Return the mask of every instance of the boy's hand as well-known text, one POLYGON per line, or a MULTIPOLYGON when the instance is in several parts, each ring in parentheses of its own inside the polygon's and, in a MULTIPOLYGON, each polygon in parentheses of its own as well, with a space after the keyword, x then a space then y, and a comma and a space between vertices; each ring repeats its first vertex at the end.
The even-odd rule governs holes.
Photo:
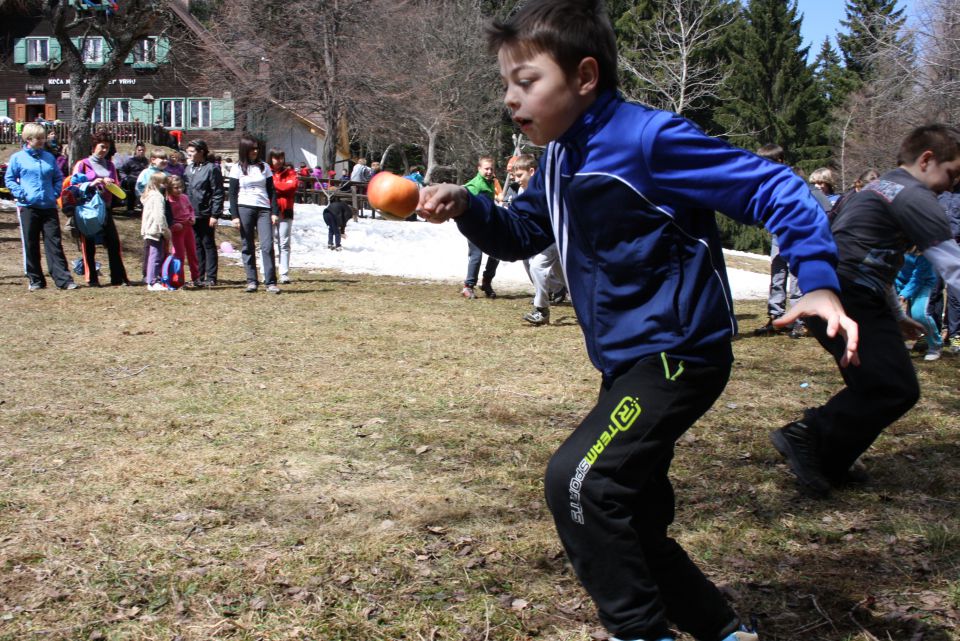
POLYGON ((901 332, 906 340, 916 340, 922 337, 925 333, 925 329, 923 325, 909 317, 905 317, 898 321, 901 332))
POLYGON ((786 314, 773 322, 776 327, 785 327, 801 317, 818 316, 827 323, 827 335, 832 338, 839 332, 846 339, 845 352, 840 362, 841 367, 860 364, 857 351, 858 345, 858 328, 857 323, 846 315, 838 298, 833 291, 825 289, 818 289, 810 292, 801 297, 786 314))
POLYGON ((419 201, 417 210, 419 215, 426 220, 433 223, 441 223, 461 215, 466 211, 469 202, 467 190, 460 186, 448 184, 442 184, 426 187, 420 191, 419 201))

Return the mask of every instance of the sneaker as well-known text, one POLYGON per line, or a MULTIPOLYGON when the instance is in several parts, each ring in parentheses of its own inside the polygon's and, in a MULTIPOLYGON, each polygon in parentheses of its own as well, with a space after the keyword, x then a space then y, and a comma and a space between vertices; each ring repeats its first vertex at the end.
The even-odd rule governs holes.
POLYGON ((258 287, 257 283, 253 282, 251 282, 246 285, 245 289, 245 293, 253 293, 257 291, 258 287))
POLYGON ((217 284, 216 280, 208 279, 201 281, 203 287, 208 288, 215 287, 217 284))
POLYGON ((759 641, 759 637, 755 630, 750 630, 745 626, 741 626, 741 629, 732 633, 720 641, 759 641))
POLYGON ((336 247, 332 244, 328 244, 328 249, 330 250, 334 250, 335 248, 336 247))
POLYGON ((825 475, 833 486, 843 486, 853 484, 865 484, 870 482, 870 476, 863 462, 858 458, 848 469, 844 470, 838 474, 833 474, 825 471, 825 475))
POLYGON ((957 335, 950 337, 948 343, 949 347, 949 351, 953 354, 960 354, 960 335, 957 335))
POLYGON ((158 282, 146 286, 147 290, 156 292, 157 291, 170 291, 162 283, 158 282))
POLYGON ((780 333, 784 330, 773 325, 774 318, 770 318, 767 323, 767 324, 760 328, 754 330, 754 336, 762 337, 763 336, 772 336, 776 335, 780 333))
POLYGON ((45 286, 40 284, 38 284, 32 283, 28 285, 28 291, 32 292, 41 290, 45 288, 45 286))
POLYGON ((496 292, 494 291, 490 282, 485 280, 481 283, 480 288, 487 298, 495 299, 497 296, 496 292))
POLYGON ((924 361, 928 361, 929 362, 939 360, 941 356, 941 349, 932 348, 927 351, 924 357, 924 361))
POLYGON ((60 289, 65 290, 74 290, 78 289, 78 285, 75 282, 71 282, 66 285, 60 288, 60 289))
POLYGON ((342 246, 338 245, 334 248, 337 252, 342 251, 342 246))
POLYGON ((291 280, 289 276, 284 275, 280 277, 280 284, 290 284, 291 280))
POLYGON ((272 294, 280 294, 281 292, 280 288, 275 284, 271 284, 273 285, 268 285, 266 288, 266 292, 272 294))
POLYGON ((568 291, 566 287, 561 287, 561 289, 549 295, 549 300, 551 304, 559 304, 565 302, 567 295, 568 291))
POLYGON ((523 317, 524 320, 532 324, 537 326, 549 324, 549 317, 550 315, 549 308, 535 308, 530 312, 526 313, 523 317))
POLYGON ((806 327, 799 321, 794 324, 789 333, 789 337, 793 339, 800 339, 806 336, 807 332, 806 327))
POLYGON ((462 290, 461 293, 462 296, 467 299, 476 299, 476 295, 474 287, 469 285, 465 285, 462 290))
POLYGON ((791 469, 802 486, 816 496, 825 497, 829 494, 830 484, 822 472, 818 452, 817 434, 808 425, 798 421, 789 424, 771 433, 770 438, 777 451, 786 458, 791 469))

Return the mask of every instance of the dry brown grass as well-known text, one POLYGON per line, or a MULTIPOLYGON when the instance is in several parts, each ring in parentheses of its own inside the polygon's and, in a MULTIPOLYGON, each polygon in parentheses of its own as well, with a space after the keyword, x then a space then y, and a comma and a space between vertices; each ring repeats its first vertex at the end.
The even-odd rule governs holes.
MULTIPOLYGON (((240 269, 224 267, 226 285, 210 291, 151 294, 139 288, 28 293, 18 265, 19 241, 12 214, 0 214, 0 363, 0 639, 82 639, 549 640, 586 641, 599 630, 592 607, 566 565, 541 494, 541 474, 551 453, 589 408, 598 386, 570 306, 555 309, 555 326, 535 329, 521 324, 527 296, 466 302, 450 286, 327 272, 303 274, 279 297, 242 294, 240 269)), ((764 640, 855 639, 955 639, 960 604, 956 419, 960 406, 956 359, 920 365, 926 398, 877 445, 868 462, 877 481, 820 503, 800 498, 767 442, 767 431, 833 391, 840 378, 813 340, 746 338, 734 343, 739 363, 724 396, 679 445, 674 475, 680 503, 675 533, 742 610, 760 616, 764 640)), ((753 302, 739 307, 744 328, 759 326, 763 306, 753 302)), ((127 265, 136 269, 139 242, 129 241, 127 265)), ((118 220, 129 239, 137 221, 118 220)))

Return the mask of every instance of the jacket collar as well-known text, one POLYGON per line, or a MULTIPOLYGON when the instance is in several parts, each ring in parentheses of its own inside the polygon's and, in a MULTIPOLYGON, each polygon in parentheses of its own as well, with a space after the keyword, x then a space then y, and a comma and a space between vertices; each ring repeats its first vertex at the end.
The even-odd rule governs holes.
POLYGON ((616 108, 623 100, 618 92, 610 90, 600 93, 593 103, 587 108, 567 131, 556 140, 562 145, 566 145, 590 136, 610 119, 616 108))

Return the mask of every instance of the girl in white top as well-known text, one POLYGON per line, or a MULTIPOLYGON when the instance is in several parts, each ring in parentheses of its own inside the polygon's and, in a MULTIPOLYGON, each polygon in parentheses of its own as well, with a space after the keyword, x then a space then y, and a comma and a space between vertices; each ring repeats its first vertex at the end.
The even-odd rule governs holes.
POLYGON ((263 142, 244 134, 239 145, 239 161, 231 167, 229 174, 229 210, 234 226, 239 227, 242 241, 241 253, 247 281, 246 289, 248 293, 256 292, 258 287, 258 277, 255 253, 256 236, 260 241, 260 254, 267 292, 278 294, 275 254, 272 239, 272 228, 279 217, 270 166, 262 160, 264 156, 263 142))

